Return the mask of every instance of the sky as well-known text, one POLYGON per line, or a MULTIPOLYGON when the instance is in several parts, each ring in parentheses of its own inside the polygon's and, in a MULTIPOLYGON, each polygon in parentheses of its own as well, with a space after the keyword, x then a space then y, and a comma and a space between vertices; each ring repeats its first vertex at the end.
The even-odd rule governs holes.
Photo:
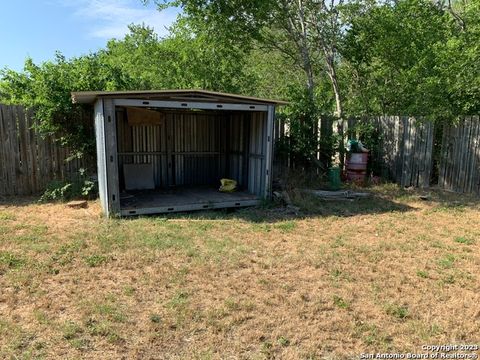
POLYGON ((0 0, 0 70, 6 67, 18 71, 22 70, 25 58, 29 56, 37 63, 53 58, 57 49, 67 57, 78 56, 92 52, 104 47, 109 39, 114 38, 121 39, 128 31, 127 26, 132 23, 138 24, 143 23, 152 27, 160 36, 168 34, 166 29, 177 17, 179 10, 172 8, 159 12, 153 3, 144 6, 140 0, 0 0))

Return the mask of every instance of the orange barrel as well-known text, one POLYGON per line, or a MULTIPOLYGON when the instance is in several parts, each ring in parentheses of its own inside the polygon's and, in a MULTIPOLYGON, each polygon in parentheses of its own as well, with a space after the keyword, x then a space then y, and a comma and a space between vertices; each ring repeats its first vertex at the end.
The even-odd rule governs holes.
POLYGON ((368 159, 368 153, 351 153, 347 155, 346 167, 347 173, 347 179, 356 182, 361 182, 365 181, 368 159))

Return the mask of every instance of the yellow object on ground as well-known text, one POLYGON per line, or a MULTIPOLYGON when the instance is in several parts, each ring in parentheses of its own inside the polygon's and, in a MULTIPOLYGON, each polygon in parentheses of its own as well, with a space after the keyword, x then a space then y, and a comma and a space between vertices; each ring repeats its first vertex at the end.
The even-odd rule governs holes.
POLYGON ((223 178, 223 179, 220 180, 221 184, 219 191, 224 192, 233 192, 235 191, 237 186, 237 182, 235 180, 223 178))

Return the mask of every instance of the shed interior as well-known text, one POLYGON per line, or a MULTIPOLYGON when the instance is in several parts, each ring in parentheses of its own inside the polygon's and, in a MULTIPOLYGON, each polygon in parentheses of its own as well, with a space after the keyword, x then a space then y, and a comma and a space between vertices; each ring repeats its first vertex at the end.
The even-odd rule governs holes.
POLYGON ((267 144, 267 111, 244 111, 148 108, 125 106, 115 106, 119 190, 120 194, 120 210, 122 215, 130 215, 203 209, 208 208, 237 207, 255 205, 268 192, 265 181, 267 144), (237 181, 237 192, 227 193, 218 191, 222 177, 237 181), (137 189, 134 181, 152 178, 151 184, 138 184, 137 189))
POLYGON ((99 194, 103 212, 107 216, 124 216, 256 205, 260 200, 271 197, 273 145, 275 106, 287 103, 282 101, 195 89, 178 90, 92 91, 72 92, 72 102, 82 104, 93 104, 97 155, 97 171, 99 194), (235 180, 238 186, 236 191, 229 193, 219 192, 220 182, 222 178, 235 180))

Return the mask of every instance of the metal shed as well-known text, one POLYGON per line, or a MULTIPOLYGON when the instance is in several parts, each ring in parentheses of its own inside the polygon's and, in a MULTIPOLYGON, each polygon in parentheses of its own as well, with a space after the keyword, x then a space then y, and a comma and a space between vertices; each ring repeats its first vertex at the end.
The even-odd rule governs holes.
POLYGON ((108 216, 123 216, 257 205, 261 199, 270 198, 272 177, 273 137, 275 106, 285 102, 200 90, 163 90, 159 91, 119 91, 107 92, 93 91, 72 93, 72 102, 94 104, 99 190, 103 212, 108 216), (238 183, 237 191, 230 193, 218 192, 221 177, 233 179, 238 183))

